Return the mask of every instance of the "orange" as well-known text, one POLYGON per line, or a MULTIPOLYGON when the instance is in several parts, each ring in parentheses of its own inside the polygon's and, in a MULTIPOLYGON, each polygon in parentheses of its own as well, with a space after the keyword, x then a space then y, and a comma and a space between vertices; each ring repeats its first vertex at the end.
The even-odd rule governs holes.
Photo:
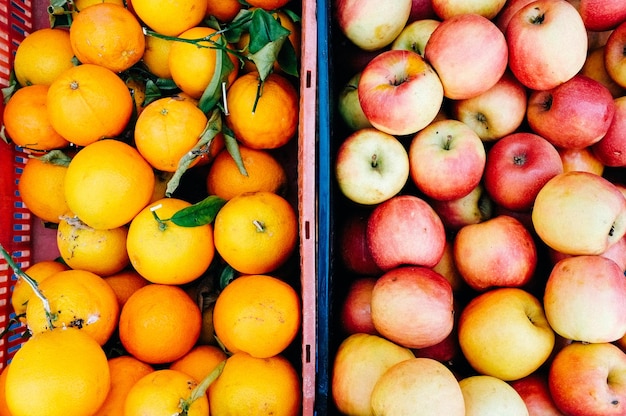
POLYGON ((217 337, 229 351, 234 352, 244 351, 255 357, 266 358, 282 353, 295 338, 300 328, 301 318, 299 297, 294 288, 285 282, 275 277, 264 275, 245 275, 237 278, 227 285, 218 296, 213 313, 214 326, 217 337))
POLYGON ((248 0, 247 3, 254 7, 258 7, 267 10, 274 10, 283 7, 288 4, 291 0, 248 0))
POLYGON ((281 355, 263 359, 255 358, 244 352, 239 352, 229 357, 221 374, 209 388, 211 415, 251 415, 294 416, 301 413, 301 404, 302 396, 300 379, 293 365, 281 355))
POLYGON ((105 281, 110 285, 115 293, 121 310, 121 309, 131 295, 140 288, 150 283, 134 270, 125 270, 112 275, 104 277, 105 281))
POLYGON ((202 166, 210 164, 221 151, 225 148, 225 141, 224 136, 222 132, 218 132, 208 145, 203 145, 199 150, 196 158, 192 161, 191 167, 196 166, 202 166))
POLYGON ((49 85, 64 71, 74 66, 73 60, 74 54, 72 49, 68 30, 58 28, 42 28, 32 32, 20 43, 16 51, 13 67, 17 81, 22 86, 37 84, 49 85))
POLYGON ((133 0, 132 5, 134 11, 141 20, 154 31, 160 34, 170 36, 177 36, 186 30, 199 24, 204 19, 207 6, 207 0, 133 0))
POLYGON ((299 114, 299 101, 297 91, 287 78, 272 72, 265 81, 261 83, 257 72, 250 72, 237 78, 228 91, 227 98, 228 114, 226 118, 227 125, 232 129, 237 139, 248 147, 260 149, 271 149, 281 147, 291 140, 297 130, 299 114))
POLYGON ((192 403, 184 414, 180 401, 188 400, 193 390, 197 386, 198 382, 188 375, 179 371, 168 369, 159 369, 139 379, 127 394, 123 416, 168 416, 185 414, 187 416, 207 416, 209 412, 209 403, 206 395, 201 395, 192 403))
MULTIPOLYGON (((55 273, 70 269, 67 265, 58 261, 50 260, 40 260, 24 270, 25 273, 39 284, 46 279, 55 273)), ((11 303, 16 315, 21 315, 26 313, 26 306, 33 293, 31 286, 24 279, 20 278, 15 282, 11 296, 11 303)))
MULTIPOLYGON (((210 345, 198 345, 182 357, 174 362, 169 367, 170 369, 180 371, 190 376, 199 383, 203 380, 223 361, 227 359, 227 355, 223 350, 216 346, 210 345)), ((207 399, 208 397, 208 389, 207 391, 207 399)))
POLYGON ((103 277, 119 272, 129 265, 129 259, 126 249, 126 239, 128 231, 126 226, 109 229, 94 229, 86 225, 75 216, 68 214, 63 216, 58 224, 56 240, 59 253, 65 263, 73 269, 87 270, 103 277))
POLYGON ((95 142, 83 148, 75 155, 67 169, 64 185, 67 204, 71 211, 86 224, 95 229, 110 229, 119 227, 130 222, 135 215, 147 205, 153 195, 155 180, 155 176, 152 168, 134 147, 114 139, 108 139, 95 142))
POLYGON ((68 141, 54 130, 50 121, 47 108, 47 96, 49 87, 45 85, 32 85, 18 89, 11 97, 5 107, 3 116, 6 133, 15 145, 33 150, 43 151, 63 148, 69 145, 68 141))
POLYGON ((58 328, 54 330, 36 334, 22 345, 15 355, 9 366, 5 389, 7 403, 12 416, 31 416, 35 415, 58 416, 81 416, 95 413, 105 400, 110 388, 110 374, 106 354, 94 339, 83 332, 74 328, 58 328))
POLYGON ((238 0, 221 0, 219 1, 211 0, 207 2, 206 17, 214 16, 218 21, 225 23, 231 22, 243 7, 243 4, 238 0))
POLYGON ((143 62, 151 73, 160 78, 167 79, 171 79, 171 72, 169 68, 169 51, 174 41, 154 36, 146 35, 145 45, 145 49, 143 57, 143 62))
POLYGON ((5 395, 6 377, 7 377, 9 364, 7 364, 0 373, 0 415, 7 416, 12 416, 7 404, 5 395))
POLYGON ((124 414, 124 409, 125 401, 129 391, 138 380, 154 371, 151 366, 129 355, 122 355, 108 360, 109 369, 111 381, 111 388, 102 406, 93 416, 120 416, 124 414))
POLYGON ((138 213, 130 224, 127 240, 127 251, 132 265, 135 270, 150 282, 175 285, 188 283, 200 277, 208 268, 214 256, 213 230, 211 224, 189 227, 180 226, 169 220, 175 213, 184 208, 191 206, 189 202, 174 198, 164 198, 151 204, 138 213), (156 213, 159 220, 154 217, 156 213))
POLYGON ((165 97, 156 100, 146 106, 137 119, 134 132, 135 146, 142 155, 155 169, 167 172, 175 172, 182 157, 188 153, 197 143, 207 124, 207 117, 193 102, 170 97, 165 97))
POLYGON ((142 58, 145 48, 145 39, 142 28, 135 15, 122 5, 112 3, 100 2, 85 8, 75 15, 70 28, 70 41, 75 55, 80 62, 100 65, 116 72, 121 72, 131 67, 142 58))
POLYGON ((93 5, 105 2, 106 3, 113 3, 122 6, 124 5, 124 0, 73 0, 74 9, 77 11, 80 11, 92 5, 93 5))
POLYGON ((219 211, 214 221, 214 240, 215 248, 224 260, 237 271, 247 274, 260 274, 272 272, 284 264, 294 251, 298 242, 298 227, 297 218, 294 210, 287 200, 277 194, 269 192, 253 192, 239 195, 229 200, 219 211))
MULTIPOLYGON (((171 45, 169 57, 169 66, 172 78, 179 88, 193 98, 200 99, 203 93, 209 84, 216 70, 217 50, 213 48, 214 44, 208 41, 200 41, 197 45, 187 42, 175 42, 171 45)), ((179 38, 186 39, 201 39, 215 34, 217 30, 207 27, 202 27, 198 26, 189 29, 180 34, 179 38)), ((235 66, 228 76, 228 85, 232 84, 237 76, 239 64, 238 58, 231 54, 226 54, 235 66)), ((212 42, 217 42, 220 38, 220 35, 211 37, 212 42)))
MULTIPOLYGON (((104 345, 109 339, 116 327, 118 322, 119 308, 115 294, 110 286, 99 276, 91 272, 82 270, 69 270, 56 273, 42 281, 39 285, 40 290, 49 302, 52 315, 52 323, 54 327, 73 327, 79 329, 89 335, 100 345, 104 345)), ((50 329, 43 303, 39 297, 32 295, 28 302, 26 312, 26 321, 29 328, 34 334, 49 331, 50 329)))
POLYGON ((249 148, 245 146, 238 146, 247 176, 241 174, 237 165, 228 150, 224 149, 217 156, 211 165, 207 177, 207 190, 209 195, 216 195, 227 200, 246 192, 266 191, 280 194, 285 189, 287 182, 287 176, 284 168, 272 154, 265 150, 249 148))
POLYGON ((119 334, 122 344, 128 352, 140 360, 153 364, 169 363, 178 359, 190 351, 198 339, 202 323, 202 319, 200 309, 184 290, 177 286, 157 284, 151 284, 138 289, 127 301, 121 311, 119 323, 119 334))
POLYGON ((50 87, 47 98, 47 105, 50 121, 54 129, 69 141, 79 146, 85 146, 101 138, 114 137, 122 133, 129 121, 133 111, 133 99, 124 81, 113 72, 102 66, 91 64, 83 64, 69 69, 57 77, 50 87))
POLYGON ((67 166, 44 161, 37 158, 29 158, 23 170, 18 183, 18 189, 23 202, 30 211, 37 217, 45 222, 57 223, 61 220, 59 218, 69 210, 65 197, 65 178, 67 171, 67 166))

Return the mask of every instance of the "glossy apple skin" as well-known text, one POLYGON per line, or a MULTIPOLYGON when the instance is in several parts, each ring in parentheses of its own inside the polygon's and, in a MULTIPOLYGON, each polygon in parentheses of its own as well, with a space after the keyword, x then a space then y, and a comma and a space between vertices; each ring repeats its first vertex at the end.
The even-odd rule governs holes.
POLYGON ((493 209, 493 203, 484 188, 483 184, 479 183, 476 187, 465 196, 455 200, 443 201, 431 199, 429 202, 432 207, 439 216, 447 230, 453 231, 457 231, 466 225, 479 223, 492 217, 493 209))
POLYGON ((604 61, 606 70, 610 77, 620 86, 626 88, 626 61, 624 57, 623 51, 626 46, 626 21, 625 21, 612 31, 606 42, 605 46, 604 61))
POLYGON ((577 342, 566 346, 556 355, 551 364, 549 371, 549 386, 552 398, 559 409, 565 414, 575 416, 599 416, 624 415, 626 411, 626 354, 613 344, 607 343, 596 343, 586 344, 577 342))
POLYGON ((623 2, 619 0, 580 0, 578 9, 585 25, 588 30, 598 32, 615 29, 621 23, 626 20, 626 9, 623 2))
POLYGON ((438 263, 443 255, 446 242, 445 230, 440 218, 428 203, 419 197, 412 195, 398 195, 376 206, 370 215, 367 228, 367 239, 371 254, 376 263, 384 272, 403 265, 412 265, 432 267, 438 263))
POLYGON ((346 126, 352 131, 371 127, 373 127, 363 112, 358 97, 358 84, 361 73, 357 72, 342 88, 337 99, 338 107, 338 112, 346 126))
MULTIPOLYGON (((626 272, 626 235, 619 240, 613 244, 608 247, 606 251, 600 254, 599 255, 610 259, 614 261, 622 270, 626 272)), ((548 252, 552 265, 563 259, 572 256, 570 255, 564 254, 556 251, 552 249, 548 248, 548 252)))
POLYGON ((494 141, 514 132, 520 127, 526 115, 527 101, 527 92, 525 87, 507 70, 495 85, 488 90, 474 97, 462 100, 452 100, 451 105, 451 114, 452 118, 462 121, 473 129, 483 141, 488 142, 494 141))
POLYGON ((424 56, 425 45, 426 45, 432 33, 440 23, 440 21, 435 19, 420 19, 407 24, 403 30, 394 41, 391 46, 391 49, 409 50, 419 54, 420 56, 424 56))
POLYGON ((596 174, 597 175, 602 176, 605 166, 595 154, 589 146, 588 148, 576 149, 557 148, 557 150, 561 158, 563 165, 563 172, 574 171, 584 171, 596 174))
POLYGON ((622 337, 626 331, 626 282, 623 269, 610 259, 602 256, 587 256, 583 255, 565 258, 556 263, 552 269, 545 287, 544 306, 548 320, 554 331, 565 338, 585 342, 613 342, 622 337))
POLYGON ((556 147, 580 149, 590 146, 599 141, 607 132, 615 114, 615 106, 612 94, 606 87, 599 82, 583 75, 577 74, 569 80, 550 90, 532 92, 528 101, 527 120, 532 130, 546 139, 556 147), (568 128, 563 128, 564 124, 568 128))
POLYGON ((557 408, 550 394, 547 374, 536 372, 528 376, 509 383, 518 393, 524 401, 528 410, 530 416, 564 416, 562 412, 557 408))
POLYGON ((614 167, 622 167, 626 166, 626 96, 615 98, 614 102, 616 110, 614 116, 606 134, 596 143, 592 147, 593 153, 603 165, 614 167))
POLYGON ((348 39, 363 50, 371 51, 380 49, 390 44, 400 32, 407 22, 410 14, 412 4, 412 0, 400 0, 390 3, 385 7, 381 7, 377 1, 373 0, 333 0, 335 19, 339 28, 348 39))
POLYGON ((517 288, 501 288, 485 292, 473 298, 461 313, 458 326, 459 342, 464 355, 472 367, 479 373, 496 377, 506 381, 516 380, 530 375, 548 360, 555 344, 555 336, 547 321, 540 301, 527 291, 517 288))
POLYGON ((419 20, 426 19, 436 19, 437 17, 433 9, 432 0, 412 0, 411 12, 409 16, 408 23, 419 20))
POLYGON ((379 277, 372 291, 371 308, 371 315, 374 326, 379 333, 386 338, 400 345, 410 348, 422 348, 434 345, 442 341, 451 333, 454 323, 453 292, 450 284, 443 276, 426 267, 405 266, 393 269, 379 277))
POLYGON ((430 65, 416 52, 404 50, 389 50, 380 53, 367 64, 362 72, 358 87, 359 100, 364 113, 372 125, 380 130, 393 135, 404 135, 413 134, 426 126, 437 116, 443 102, 443 87, 439 77, 430 65))
POLYGON ((508 0, 498 15, 494 20, 496 24, 501 31, 506 34, 507 28, 511 18, 516 12, 528 4, 536 0, 508 0))
POLYGON ((532 219, 535 231, 540 239, 551 248, 564 254, 581 255, 596 255, 605 252, 609 246, 621 239, 626 232, 626 200, 618 188, 605 178, 587 172, 571 171, 557 175, 547 182, 537 195, 532 212, 532 219))
POLYGON ((537 249, 532 236, 525 226, 518 220, 510 216, 500 215, 477 224, 468 225, 460 229, 454 240, 454 259, 459 272, 469 286, 478 291, 484 291, 493 287, 522 287, 531 280, 537 266, 537 249))
POLYGON ((342 263, 346 270, 357 275, 370 276, 379 276, 383 272, 376 264, 371 255, 367 241, 366 233, 368 220, 370 211, 366 211, 354 211, 348 215, 342 222, 338 234, 338 255, 342 263))
POLYGON ((460 380, 459 384, 463 393, 466 407, 466 416, 504 415, 511 416, 528 416, 528 411, 520 395, 506 382, 496 377, 485 375, 471 375, 460 380))
POLYGON ((416 134, 412 140, 408 151, 410 168, 410 176, 413 182, 423 194, 431 198, 439 200, 452 200, 462 198, 471 192, 481 181, 486 161, 486 153, 483 143, 474 130, 459 120, 448 119, 432 123, 416 134))
POLYGON ((414 358, 413 352, 379 336, 366 334, 353 334, 344 339, 340 345, 334 359, 331 384, 333 398, 338 410, 344 414, 359 415, 371 415, 370 399, 372 391, 376 382, 385 371, 396 363, 409 359, 414 358))
POLYGON ((545 90, 553 88, 571 78, 579 72, 586 61, 588 41, 587 32, 580 15, 574 6, 565 0, 539 0, 528 4, 517 11, 510 19, 505 33, 509 52, 509 66, 516 78, 527 87, 534 90, 545 90), (567 48, 562 47, 566 44, 567 48))
POLYGON ((454 293, 458 293, 467 288, 465 282, 459 272, 454 260, 453 242, 452 238, 448 238, 446 241, 444 252, 440 261, 436 265, 432 267, 432 270, 440 274, 449 282, 454 293))
POLYGON ((505 38, 503 34, 491 20, 476 14, 463 14, 444 20, 431 35, 425 49, 425 58, 437 72, 444 88, 444 95, 451 99, 466 99, 480 94, 491 88, 502 76, 507 68, 508 56, 508 51, 505 38))
POLYGON ((469 2, 465 0, 432 0, 434 12, 442 19, 448 19, 454 16, 471 13, 480 15, 490 20, 496 17, 496 16, 506 4, 506 0, 486 0, 469 2))
POLYGON ((606 48, 606 44, 594 49, 590 49, 589 54, 581 71, 581 74, 589 77, 599 82, 609 89, 614 99, 624 96, 626 93, 626 89, 615 82, 607 72, 604 59, 604 52, 606 48))
POLYGON ((363 333, 374 335, 379 334, 372 323, 371 314, 371 300, 372 290, 376 282, 376 278, 372 277, 356 277, 350 284, 348 290, 342 303, 340 315, 342 329, 348 334, 363 333))
POLYGON ((547 181, 556 175, 563 172, 563 165, 559 154, 555 147, 542 137, 536 134, 525 132, 509 134, 495 142, 488 152, 484 176, 484 186, 491 198, 496 204, 513 211, 529 211, 533 204, 536 196, 539 191, 547 181))

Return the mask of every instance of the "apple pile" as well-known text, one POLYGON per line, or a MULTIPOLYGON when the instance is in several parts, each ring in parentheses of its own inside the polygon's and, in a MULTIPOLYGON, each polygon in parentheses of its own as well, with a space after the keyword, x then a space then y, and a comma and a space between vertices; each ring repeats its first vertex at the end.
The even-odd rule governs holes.
POLYGON ((338 413, 353 415, 626 415, 626 5, 623 0, 333 0, 335 102, 338 118, 333 134, 336 224, 333 282, 338 288, 337 346, 332 357, 332 397, 338 413))

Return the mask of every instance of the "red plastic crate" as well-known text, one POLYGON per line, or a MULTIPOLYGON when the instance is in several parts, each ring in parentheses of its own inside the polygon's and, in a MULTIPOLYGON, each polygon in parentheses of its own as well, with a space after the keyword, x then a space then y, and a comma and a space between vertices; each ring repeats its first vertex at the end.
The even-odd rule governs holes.
MULTIPOLYGON (((302 4, 302 31, 300 79, 300 110, 297 155, 297 202, 300 221, 300 253, 302 316, 302 370, 303 415, 313 415, 316 389, 316 331, 317 327, 316 298, 317 283, 316 276, 317 254, 316 197, 316 170, 317 38, 316 1, 304 0, 302 4)), ((17 189, 20 174, 26 160, 25 154, 0 141, 0 241, 22 268, 26 268, 39 257, 49 258, 48 254, 41 254, 53 240, 54 234, 38 225, 20 199, 17 189)), ((48 25, 46 5, 41 2, 35 4, 27 0, 3 0, 0 4, 0 84, 3 88, 8 85, 14 53, 21 40, 34 29, 48 25)), ((11 290, 16 278, 4 260, 0 259, 0 331, 5 329, 13 314, 10 302, 11 290)), ((19 332, 0 340, 0 370, 7 364, 22 343, 19 332)))

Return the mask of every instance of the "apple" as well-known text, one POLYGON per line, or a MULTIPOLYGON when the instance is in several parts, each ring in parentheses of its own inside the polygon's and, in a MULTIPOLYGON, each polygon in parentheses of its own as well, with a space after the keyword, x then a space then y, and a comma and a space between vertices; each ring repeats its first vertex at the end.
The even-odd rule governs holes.
POLYGON ((609 246, 621 239, 626 232, 626 200, 617 187, 605 178, 588 172, 570 171, 558 175, 549 180, 537 194, 532 212, 532 219, 535 231, 539 237, 546 245, 559 252, 575 255, 596 255, 605 252, 609 246))
POLYGON ((453 292, 457 293, 466 288, 465 282, 459 272, 454 259, 454 247, 452 238, 447 238, 443 254, 440 261, 436 265, 432 267, 432 270, 443 276, 450 284, 453 292))
POLYGON ((547 319, 554 331, 565 338, 586 342, 614 342, 626 334, 626 282, 623 269, 612 260, 599 255, 580 255, 562 259, 554 265, 545 286, 544 305, 547 319))
POLYGON ((443 364, 433 359, 417 357, 400 362, 389 368, 379 379, 375 385, 371 397, 371 404, 373 415, 403 415, 416 414, 416 408, 422 414, 454 416, 465 416, 465 403, 459 384, 453 373, 443 364))
POLYGON ((577 74, 569 80, 549 90, 539 91, 533 91, 528 99, 527 118, 528 123, 532 130, 546 139, 556 147, 581 149, 590 146, 600 140, 607 132, 615 112, 615 106, 611 92, 601 83, 583 75, 577 74), (563 128, 564 124, 568 128, 563 128))
POLYGON ((371 409, 370 400, 374 386, 384 372, 398 362, 414 358, 413 352, 409 349, 398 345, 380 336, 360 333, 348 336, 340 344, 334 357, 331 384, 332 396, 337 409, 344 414, 360 416, 371 416, 371 409))
POLYGON ((429 203, 438 215, 442 221, 447 230, 453 231, 457 231, 466 225, 479 223, 492 217, 493 209, 493 202, 488 195, 484 188, 483 184, 479 183, 476 187, 469 192, 466 196, 453 200, 443 201, 431 199, 429 203))
POLYGON ((592 50, 591 49, 580 73, 597 81, 604 85, 612 94, 613 98, 617 98, 626 95, 626 89, 615 82, 608 73, 605 66, 604 57, 606 46, 604 45, 592 50))
POLYGON ((395 343, 408 348, 422 348, 434 345, 442 341, 451 333, 454 323, 453 292, 450 284, 443 276, 429 268, 416 266, 402 266, 393 269, 380 276, 372 289, 371 306, 371 318, 374 325, 379 334, 395 343))
POLYGON ((338 112, 345 125, 352 131, 360 130, 364 128, 373 127, 363 112, 358 97, 358 83, 360 79, 361 73, 358 72, 351 77, 341 90, 337 98, 338 108, 338 112))
POLYGON ((558 408, 565 414, 575 416, 601 416, 622 415, 626 414, 626 354, 613 344, 607 343, 580 343, 576 342, 564 347, 554 358, 550 366, 548 379, 550 392, 553 399, 558 408))
POLYGON ((460 380, 459 383, 464 399, 466 411, 465 416, 493 416, 499 415, 516 416, 528 416, 529 414, 525 404, 523 400, 516 390, 505 381, 498 378, 486 375, 471 375, 460 380))
POLYGON ((555 147, 542 137, 536 134, 528 132, 517 132, 506 136, 498 140, 488 151, 483 181, 486 190, 495 204, 514 211, 529 211, 533 205, 536 195, 546 182, 556 175, 563 172, 562 161, 555 147))
POLYGON ((349 40, 362 49, 371 51, 380 49, 390 44, 398 35, 407 23, 411 10, 412 0, 397 0, 382 7, 378 1, 374 0, 334 0, 334 16, 340 30, 349 40))
POLYGON ((345 218, 343 218, 339 227, 337 244, 338 250, 338 256, 346 270, 357 275, 372 276, 379 276, 382 272, 373 259, 367 241, 366 233, 370 210, 364 211, 359 210, 349 212, 345 218))
POLYGON ((493 87, 502 76, 507 68, 508 54, 506 40, 503 34, 491 20, 477 14, 463 14, 443 20, 431 35, 425 49, 425 59, 430 63, 437 73, 443 85, 445 97, 452 99, 466 99, 480 94, 493 87))
MULTIPOLYGON (((605 257, 614 261, 620 268, 626 272, 626 235, 613 244, 609 246, 605 252, 598 255, 604 257, 605 257)), ((552 265, 555 265, 559 261, 565 258, 572 257, 572 255, 564 254, 550 248, 548 248, 548 254, 552 265)))
POLYGON ((614 29, 621 23, 626 21, 626 9, 622 0, 580 0, 578 9, 587 30, 598 32, 614 29))
POLYGON ((410 15, 407 24, 417 20, 428 19, 433 19, 437 18, 432 5, 432 0, 412 0, 410 15))
POLYGON ((512 381, 509 383, 523 399, 529 412, 529 416, 563 416, 563 414, 557 407, 550 394, 547 374, 536 372, 523 378, 512 381))
POLYGON ((555 335, 547 320, 541 302, 534 296, 521 288, 498 288, 483 293, 471 299, 460 315, 458 326, 458 336, 461 350, 471 366, 481 374, 493 376, 506 381, 517 380, 530 375, 549 359, 555 344, 555 335))
POLYGON ((566 148, 556 148, 561 158, 563 165, 563 172, 574 171, 586 171, 601 176, 604 171, 604 165, 591 149, 590 147, 578 149, 566 148))
POLYGON ((518 10, 510 19, 505 33, 509 54, 509 66, 516 78, 525 86, 534 90, 545 90, 553 88, 571 78, 580 71, 587 57, 587 31, 580 15, 574 6, 565 0, 537 0, 526 5, 518 10))
POLYGON ((481 181, 486 161, 486 153, 483 143, 474 130, 464 123, 453 118, 432 123, 417 133, 411 141, 408 152, 409 158, 410 177, 419 190, 428 197, 438 200, 452 200, 462 198, 471 192, 481 181))
POLYGON ((391 45, 391 49, 409 50, 419 54, 423 57, 425 48, 430 36, 440 23, 440 21, 435 19, 421 19, 408 23, 391 45))
POLYGON ((622 167, 626 166, 626 96, 622 96, 614 100, 615 110, 614 116, 606 134, 596 143, 592 147, 593 154, 597 157, 602 164, 606 166, 617 167, 622 167))
POLYGON ((533 2, 537 0, 508 0, 494 20, 496 24, 501 31, 506 34, 507 28, 511 18, 516 12, 528 4, 533 2))
POLYGON ((408 153, 400 141, 393 136, 373 128, 365 128, 352 133, 343 141, 337 151, 335 163, 335 174, 338 185, 344 196, 356 203, 366 205, 378 204, 390 198, 400 192, 408 180, 409 176, 409 164, 408 153))
POLYGON ((477 96, 461 100, 452 100, 451 105, 451 111, 452 117, 463 122, 472 128, 484 142, 488 142, 497 140, 516 131, 521 125, 526 115, 527 101, 527 95, 526 88, 507 70, 494 86, 477 96))
POLYGON ((368 222, 366 234, 370 251, 375 262, 384 272, 403 265, 412 265, 430 267, 435 266, 442 258, 446 242, 446 233, 441 219, 426 201, 414 195, 397 195, 376 206, 371 213, 368 222))
POLYGON ((412 350, 416 357, 433 359, 450 366, 454 365, 457 359, 459 359, 461 355, 457 332, 454 327, 448 336, 438 343, 434 345, 412 350))
POLYGON ((454 260, 457 268, 466 283, 476 291, 484 291, 493 287, 520 287, 526 285, 533 276, 537 265, 538 257, 537 248, 529 231, 519 220, 507 215, 499 215, 480 223, 467 225, 459 230, 454 239, 454 260))
POLYGON ((372 125, 380 130, 393 135, 404 135, 413 134, 428 125, 439 113, 443 100, 443 87, 437 74, 429 64, 416 52, 404 50, 389 50, 380 53, 368 63, 362 72, 358 87, 359 100, 364 113, 372 125))
POLYGON ((506 0, 484 0, 478 1, 456 0, 432 0, 433 8, 436 14, 442 19, 448 19, 452 17, 464 14, 477 14, 491 20, 496 17, 501 10, 506 5, 506 0))
POLYGON ((372 291, 377 279, 374 277, 357 277, 350 283, 347 293, 343 299, 340 314, 341 328, 348 334, 363 333, 377 335, 378 333, 372 322, 371 315, 371 301, 372 291))

